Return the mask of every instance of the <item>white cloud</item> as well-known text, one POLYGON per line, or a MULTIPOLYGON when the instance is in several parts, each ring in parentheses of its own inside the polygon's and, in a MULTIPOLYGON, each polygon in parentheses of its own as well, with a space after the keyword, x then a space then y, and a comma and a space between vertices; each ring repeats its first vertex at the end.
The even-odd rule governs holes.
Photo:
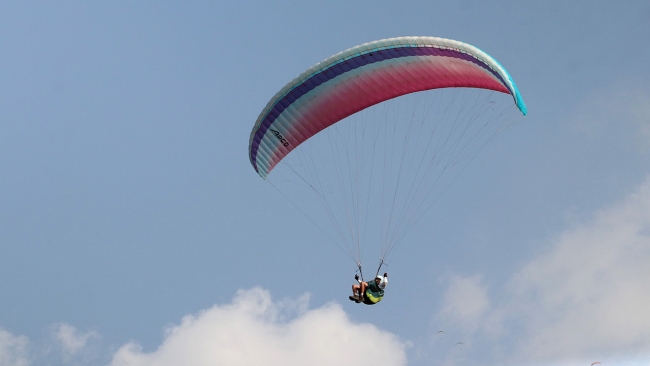
MULTIPOLYGON (((491 290, 481 284, 479 277, 455 277, 451 282, 438 318, 448 318, 474 330, 472 337, 490 336, 497 343, 485 348, 481 357, 501 364, 518 363, 525 364, 575 362, 581 363, 597 361, 621 364, 650 364, 650 176, 638 189, 617 204, 596 213, 585 222, 576 224, 551 240, 547 250, 524 265, 504 287, 491 290), (488 293, 493 301, 491 307, 488 293)), ((483 345, 490 343, 490 338, 481 338, 483 345)))
POLYGON ((31 364, 28 356, 28 346, 29 342, 26 336, 15 336, 8 332, 0 328, 0 365, 5 366, 27 366, 31 364))
POLYGON ((520 343, 520 351, 525 355, 536 358, 573 358, 594 355, 604 356, 619 354, 643 354, 650 357, 650 178, 637 191, 630 195, 621 203, 596 213, 591 221, 567 230, 557 237, 550 251, 533 260, 514 276, 509 288, 513 297, 506 308, 510 318, 516 318, 525 323, 527 335, 520 343))
POLYGON ((479 326, 485 313, 490 307, 487 291, 487 287, 481 284, 481 279, 479 276, 467 277, 453 276, 450 281, 450 285, 444 296, 443 307, 439 314, 443 327, 453 324, 458 327, 459 326, 465 330, 470 331, 476 330, 479 326))
POLYGON ((471 344, 471 339, 465 337, 480 328, 485 321, 486 312, 490 310, 490 302, 488 297, 487 288, 482 282, 482 278, 478 276, 465 277, 459 276, 451 276, 448 280, 449 286, 443 297, 443 303, 442 308, 435 318, 436 332, 431 338, 430 344, 436 350, 424 358, 429 359, 434 358, 437 365, 450 366, 469 363, 463 350, 468 348, 471 344), (462 345, 456 344, 462 340, 462 345), (442 329, 444 333, 437 333, 442 329))
POLYGON ((84 333, 79 331, 73 326, 66 324, 59 324, 56 328, 54 335, 55 338, 62 348, 64 360, 68 360, 85 347, 90 339, 99 338, 99 334, 92 331, 84 333))
POLYGON ((338 304, 331 303, 317 309, 307 310, 308 295, 295 301, 273 302, 268 291, 258 288, 246 291, 239 291, 232 303, 227 305, 217 305, 196 315, 185 316, 180 324, 169 329, 161 346, 153 352, 145 354, 137 343, 131 342, 121 347, 114 356, 110 366, 181 365, 378 365, 406 365, 405 344, 394 335, 379 329, 373 325, 353 323, 338 304))

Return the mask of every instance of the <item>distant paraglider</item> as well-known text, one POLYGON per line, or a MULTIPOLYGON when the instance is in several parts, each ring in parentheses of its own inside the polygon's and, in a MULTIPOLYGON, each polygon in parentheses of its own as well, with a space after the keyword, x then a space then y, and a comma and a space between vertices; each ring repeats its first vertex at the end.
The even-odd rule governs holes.
POLYGON ((465 344, 463 342, 459 342, 455 345, 458 349, 462 350, 462 346, 465 344))
POLYGON ((445 333, 443 330, 441 330, 437 332, 437 336, 438 335, 440 336, 440 340, 441 338, 442 340, 445 333))

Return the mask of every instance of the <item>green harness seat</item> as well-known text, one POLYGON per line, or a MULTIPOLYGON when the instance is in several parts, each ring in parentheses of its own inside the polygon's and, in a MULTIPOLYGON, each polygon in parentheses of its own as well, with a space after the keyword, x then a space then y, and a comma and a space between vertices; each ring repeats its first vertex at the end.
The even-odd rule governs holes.
POLYGON ((365 292, 364 300, 364 304, 371 305, 375 304, 382 300, 384 295, 384 290, 379 287, 374 281, 369 282, 365 292))

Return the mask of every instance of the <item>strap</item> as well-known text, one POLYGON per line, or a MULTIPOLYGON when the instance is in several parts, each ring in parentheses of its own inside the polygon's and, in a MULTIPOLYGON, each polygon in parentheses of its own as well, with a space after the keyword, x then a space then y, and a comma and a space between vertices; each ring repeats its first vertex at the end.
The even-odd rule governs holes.
POLYGON ((357 266, 358 266, 357 272, 359 272, 361 278, 361 282, 365 282, 363 278, 362 267, 361 263, 359 262, 357 262, 357 266))
POLYGON ((375 278, 379 275, 381 268, 385 263, 384 264, 384 259, 382 256, 380 259, 380 263, 376 273, 375 278))

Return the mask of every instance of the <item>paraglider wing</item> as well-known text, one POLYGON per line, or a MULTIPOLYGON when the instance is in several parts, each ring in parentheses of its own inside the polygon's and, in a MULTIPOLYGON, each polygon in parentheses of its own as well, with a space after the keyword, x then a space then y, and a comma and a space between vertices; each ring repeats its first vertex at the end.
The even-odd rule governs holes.
POLYGON ((302 143, 324 129, 351 115, 378 103, 410 93, 441 88, 459 87, 487 89, 512 95, 517 106, 522 114, 526 115, 526 107, 514 82, 506 70, 493 58, 476 47, 457 41, 433 37, 400 37, 371 42, 347 50, 320 62, 297 77, 278 92, 269 102, 258 117, 249 139, 249 160, 260 176, 265 179, 272 169, 290 152, 302 143))
POLYGON ((601 364, 601 362, 594 362, 590 365, 593 366, 597 364, 601 364))
POLYGON ((339 53, 310 68, 285 86, 269 101, 256 120, 249 139, 249 159, 257 173, 278 191, 360 267, 364 245, 369 244, 379 248, 379 271, 395 248, 482 149, 499 133, 526 115, 526 107, 512 78, 498 62, 476 47, 457 41, 431 37, 401 37, 370 42, 339 53))

